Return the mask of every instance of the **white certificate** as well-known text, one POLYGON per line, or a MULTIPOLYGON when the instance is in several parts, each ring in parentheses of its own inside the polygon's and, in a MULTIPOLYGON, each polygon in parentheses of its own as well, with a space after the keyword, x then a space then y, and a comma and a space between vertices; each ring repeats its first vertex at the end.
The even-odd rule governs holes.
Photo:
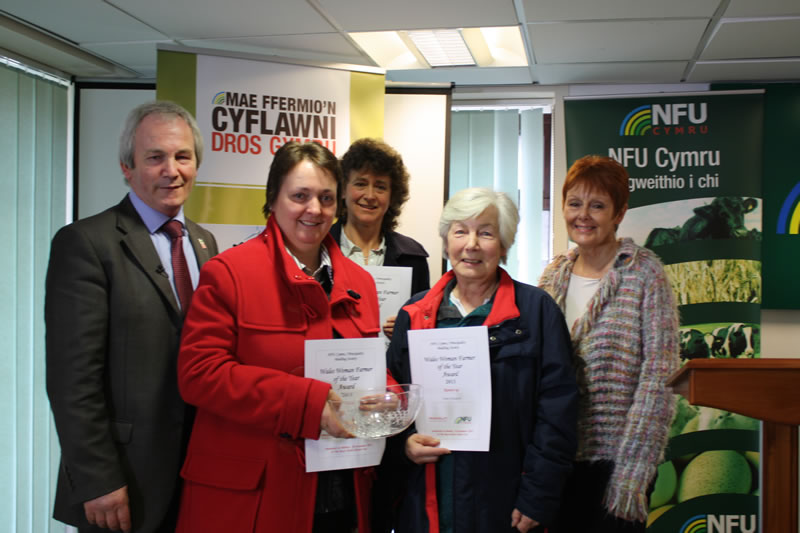
MULTIPOLYGON (((305 340, 305 376, 332 384, 334 390, 345 400, 350 399, 357 390, 386 386, 385 344, 382 338, 305 340)), ((334 438, 323 431, 319 440, 305 439, 306 472, 310 472, 372 466, 379 464, 385 447, 385 439, 344 439, 334 438)))
POLYGON ((441 441, 440 446, 451 450, 468 451, 488 451, 491 423, 491 382, 488 337, 487 326, 408 330, 409 356, 412 382, 423 385, 424 401, 416 422, 416 428, 419 433, 433 436, 441 441))
MULTIPOLYGON (((371 274, 375 282, 380 309, 379 314, 380 325, 383 325, 388 317, 396 316, 402 307, 411 296, 412 268, 408 267, 364 265, 364 269, 371 274)), ((383 337, 383 330, 379 333, 383 337)))

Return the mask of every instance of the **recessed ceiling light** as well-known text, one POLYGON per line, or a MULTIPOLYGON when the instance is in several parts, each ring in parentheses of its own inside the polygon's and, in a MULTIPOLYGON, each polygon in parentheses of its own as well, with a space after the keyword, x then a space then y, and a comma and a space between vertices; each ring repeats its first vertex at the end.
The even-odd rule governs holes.
POLYGON ((519 28, 515 26, 504 27, 445 29, 423 31, 419 30, 350 33, 349 35, 368 56, 379 66, 388 70, 427 69, 434 67, 508 67, 527 66, 528 62, 519 28), (456 41, 460 50, 457 54, 450 44, 452 41, 456 41), (430 43, 436 44, 437 51, 432 51, 427 48, 430 43))
POLYGON ((447 66, 473 66, 477 64, 458 29, 446 29, 442 30, 408 31, 407 35, 425 59, 432 67, 447 66))

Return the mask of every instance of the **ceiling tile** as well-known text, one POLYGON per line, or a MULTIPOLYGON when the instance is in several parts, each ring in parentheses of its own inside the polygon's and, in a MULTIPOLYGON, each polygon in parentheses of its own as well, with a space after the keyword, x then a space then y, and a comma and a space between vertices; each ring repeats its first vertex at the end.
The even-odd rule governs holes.
POLYGON ((585 20, 641 19, 664 18, 711 18, 719 4, 719 0, 641 0, 637 1, 625 0, 572 0, 568 1, 560 0, 522 0, 527 22, 550 21, 585 20))
POLYGON ((174 39, 191 39, 244 37, 309 33, 323 33, 333 31, 332 26, 313 9, 309 3, 297 0, 285 1, 237 0, 233 2, 224 2, 189 0, 137 0, 132 2, 124 0, 106 0, 115 5, 174 39))
POLYGON ((402 1, 390 0, 371 0, 365 9, 365 3, 351 0, 319 0, 323 10, 335 19, 347 32, 364 31, 379 31, 403 29, 426 29, 518 25, 513 0, 406 0, 402 1))
POLYGON ((697 62, 686 81, 695 82, 773 80, 795 81, 800 80, 800 59, 788 59, 786 60, 760 61, 751 61, 697 62))
POLYGON ((583 63, 613 61, 639 61, 692 59, 698 41, 706 26, 706 20, 685 20, 683 21, 632 21, 557 23, 529 24, 528 29, 534 52, 536 63, 583 63))
POLYGON ((129 77, 134 77, 135 73, 125 71, 108 62, 98 58, 87 52, 77 55, 72 53, 67 49, 42 46, 32 41, 21 40, 15 37, 11 41, 11 45, 18 44, 17 49, 24 49, 26 53, 12 54, 14 58, 24 62, 32 61, 34 65, 39 64, 59 70, 68 76, 72 75, 84 77, 102 77, 111 76, 124 78, 129 77))
POLYGON ((800 17, 788 19, 780 19, 765 21, 729 21, 723 20, 718 29, 700 56, 702 60, 722 59, 800 57, 800 17))
POLYGON ((93 52, 112 61, 128 66, 139 73, 141 77, 151 78, 155 76, 158 44, 162 43, 175 45, 173 41, 152 41, 150 42, 122 43, 103 43, 86 45, 85 48, 93 52))
POLYGON ((455 83, 457 85, 484 85, 488 78, 492 78, 492 84, 498 85, 529 84, 533 82, 530 71, 527 67, 456 67, 452 68, 443 68, 411 70, 401 70, 387 71, 385 80, 401 82, 455 83))
POLYGON ((2 10, 16 17, 64 38, 79 44, 112 41, 156 40, 165 38, 162 34, 109 4, 96 0, 74 0, 64 1, 42 0, 2 0, 2 10))
POLYGON ((35 66, 41 66, 58 71, 65 76, 73 75, 84 77, 117 77, 124 78, 135 77, 137 74, 124 65, 116 64, 85 49, 74 45, 63 39, 42 33, 9 17, 0 16, 0 53, 9 54, 13 59, 24 62, 30 62, 35 66))
POLYGON ((681 81, 682 74, 688 62, 680 61, 668 61, 666 62, 644 63, 606 63, 584 64, 560 64, 538 65, 534 67, 534 75, 541 84, 599 83, 677 83, 681 81))
POLYGON ((694 74, 709 71, 718 79, 799 80, 795 62, 767 62, 760 66, 745 61, 705 64, 715 58, 800 58, 800 0, 404 0, 231 0, 224 2, 201 0, 0 0, 0 21, 4 14, 26 22, 25 31, 0 31, 0 48, 78 77, 154 76, 156 65, 156 44, 170 42, 186 47, 312 61, 367 65, 373 64, 347 36, 345 31, 378 31, 406 29, 513 25, 523 27, 530 60, 537 62, 535 68, 437 69, 389 73, 387 80, 416 82, 453 82, 470 85, 598 83, 658 83, 679 82, 687 63, 697 59, 699 45, 708 34, 709 23, 717 26, 694 74), (37 37, 31 27, 40 27, 58 38, 37 37), (74 42, 83 54, 69 50, 74 42))
POLYGON ((369 59, 365 57, 341 35, 337 33, 328 33, 324 34, 314 34, 225 39, 201 40, 187 40, 181 41, 182 45, 192 47, 205 48, 265 55, 278 55, 283 57, 324 61, 348 62, 363 65, 372 65, 369 59))
POLYGON ((800 2, 797 0, 731 0, 729 5, 724 14, 725 17, 759 17, 789 15, 800 15, 800 2))

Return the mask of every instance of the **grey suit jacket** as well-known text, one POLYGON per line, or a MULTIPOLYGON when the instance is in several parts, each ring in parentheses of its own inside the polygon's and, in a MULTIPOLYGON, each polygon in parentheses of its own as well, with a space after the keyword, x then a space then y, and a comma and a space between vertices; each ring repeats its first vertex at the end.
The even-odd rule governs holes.
MULTIPOLYGON (((172 499, 179 487, 179 473, 192 416, 177 389, 176 362, 183 316, 146 227, 126 195, 121 203, 99 214, 61 228, 53 238, 46 281, 45 319, 46 323, 46 371, 47 389, 62 450, 54 511, 56 520, 88 529, 82 503, 127 485, 134 532, 157 532, 177 502, 172 499)), ((187 219, 185 224, 200 266, 218 252, 214 235, 187 219)))

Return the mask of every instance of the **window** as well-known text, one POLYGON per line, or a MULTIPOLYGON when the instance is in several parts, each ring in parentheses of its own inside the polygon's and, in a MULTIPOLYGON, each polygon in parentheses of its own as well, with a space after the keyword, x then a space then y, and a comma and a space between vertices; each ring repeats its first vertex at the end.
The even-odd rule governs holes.
POLYGON ((452 107, 449 187, 448 197, 459 190, 470 187, 487 187, 507 193, 520 209, 520 219, 515 242, 508 255, 508 262, 504 267, 514 279, 535 285, 543 269, 550 260, 552 245, 550 200, 551 180, 551 114, 549 105, 492 106, 458 105, 452 107))

